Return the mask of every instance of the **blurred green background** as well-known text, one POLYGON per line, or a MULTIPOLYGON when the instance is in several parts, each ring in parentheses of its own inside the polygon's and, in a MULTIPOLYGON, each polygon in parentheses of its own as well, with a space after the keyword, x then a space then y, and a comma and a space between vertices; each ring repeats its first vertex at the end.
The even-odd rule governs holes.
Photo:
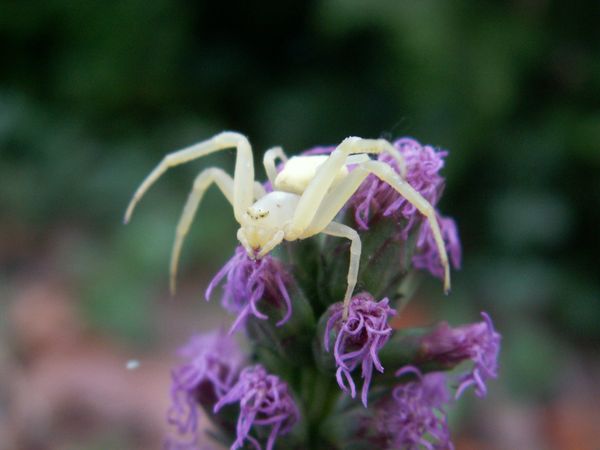
MULTIPOLYGON (((227 152, 169 171, 142 201, 129 227, 122 226, 122 215, 133 190, 164 154, 230 128, 248 135, 258 158, 267 147, 280 144, 291 154, 318 144, 336 144, 349 135, 394 138, 407 135, 451 151, 444 171, 448 187, 439 209, 458 220, 464 249, 463 269, 455 273, 453 294, 445 299, 436 280, 422 288, 424 321, 445 318, 456 324, 476 320, 481 309, 490 312, 503 336, 502 373, 485 402, 470 402, 454 417, 458 448, 508 449, 597 449, 600 393, 596 381, 600 375, 600 238, 600 3, 594 1, 513 0, 508 2, 356 0, 221 2, 114 0, 75 2, 63 0, 31 1, 4 0, 0 4, 0 203, 0 377, 7 381, 0 392, 0 449, 159 448, 156 429, 167 394, 169 354, 194 329, 209 325, 216 306, 201 301, 206 281, 233 252, 236 226, 230 208, 216 190, 206 197, 183 252, 180 295, 169 300, 167 265, 175 226, 195 173, 210 164, 232 169, 234 152, 227 152), (156 362, 157 416, 139 426, 134 412, 127 412, 136 426, 106 427, 121 420, 97 415, 93 400, 83 423, 57 420, 53 401, 41 402, 51 412, 44 416, 14 386, 33 392, 49 354, 81 355, 68 374, 88 367, 86 357, 98 349, 102 355, 139 356, 156 362), (46 426, 32 435, 31 422, 46 426)), ((99 356, 95 377, 106 364, 99 356)), ((43 381, 36 401, 49 387, 43 381)))

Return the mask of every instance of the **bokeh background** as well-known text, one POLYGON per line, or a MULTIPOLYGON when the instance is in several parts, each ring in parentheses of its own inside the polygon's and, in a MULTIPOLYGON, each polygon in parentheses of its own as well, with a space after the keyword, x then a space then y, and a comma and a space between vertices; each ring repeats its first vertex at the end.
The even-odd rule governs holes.
POLYGON ((468 400, 453 411, 452 426, 458 449, 598 449, 600 438, 600 238, 600 4, 596 1, 513 0, 506 2, 480 1, 316 0, 301 2, 205 2, 157 0, 24 1, 3 0, 0 5, 0 326, 0 450, 160 449, 174 349, 193 332, 227 320, 216 305, 203 302, 205 284, 235 248, 235 224, 230 208, 215 188, 206 198, 184 250, 178 296, 169 298, 167 266, 176 221, 195 173, 210 164, 232 169, 233 151, 171 170, 149 193, 126 228, 120 221, 133 189, 165 153, 231 128, 248 134, 258 157, 267 147, 280 144, 291 154, 318 144, 335 144, 348 135, 392 138, 407 135, 451 151, 446 166, 447 187, 440 209, 458 221, 464 248, 463 268, 455 273, 452 296, 445 298, 435 280, 423 286, 402 319, 407 323, 426 324, 443 317, 456 324, 477 320, 481 309, 490 312, 503 336, 501 376, 485 401, 468 400), (129 360, 138 360, 139 369, 126 370, 129 360))

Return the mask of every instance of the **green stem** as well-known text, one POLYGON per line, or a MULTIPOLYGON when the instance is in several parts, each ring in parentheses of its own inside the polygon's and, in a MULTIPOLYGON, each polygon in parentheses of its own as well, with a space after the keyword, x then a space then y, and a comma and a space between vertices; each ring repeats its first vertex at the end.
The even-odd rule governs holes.
POLYGON ((326 434, 326 430, 323 430, 323 425, 331 413, 335 404, 338 394, 335 384, 335 380, 331 377, 312 368, 306 368, 303 372, 303 384, 302 391, 305 408, 305 417, 307 425, 307 448, 314 449, 333 449, 334 445, 329 440, 326 434))

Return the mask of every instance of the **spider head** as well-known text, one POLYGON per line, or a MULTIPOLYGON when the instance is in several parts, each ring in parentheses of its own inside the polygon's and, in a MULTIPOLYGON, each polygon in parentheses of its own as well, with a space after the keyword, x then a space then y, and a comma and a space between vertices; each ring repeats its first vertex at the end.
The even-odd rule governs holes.
POLYGON ((283 240, 285 233, 286 226, 290 221, 297 203, 297 195, 278 191, 274 191, 266 195, 257 201, 246 210, 242 217, 238 234, 238 238, 251 258, 257 257, 259 258, 267 254, 283 240))

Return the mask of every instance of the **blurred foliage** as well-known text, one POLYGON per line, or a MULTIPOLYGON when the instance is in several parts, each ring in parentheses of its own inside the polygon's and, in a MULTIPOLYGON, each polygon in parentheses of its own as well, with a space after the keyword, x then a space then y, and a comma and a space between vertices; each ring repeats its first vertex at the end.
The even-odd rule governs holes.
MULTIPOLYGON (((568 349, 581 344, 596 350, 600 341, 600 280, 598 276, 600 187, 600 5, 597 1, 515 0, 510 2, 358 0, 330 0, 298 2, 216 2, 117 0, 74 2, 64 0, 32 1, 4 0, 0 17, 0 51, 5 65, 0 73, 0 204, 3 282, 24 271, 55 270, 76 286, 82 296, 82 309, 93 323, 141 342, 153 337, 147 304, 159 295, 166 296, 167 264, 175 223, 196 171, 213 163, 232 169, 233 151, 173 170, 146 196, 128 228, 121 225, 121 217, 133 189, 166 152, 206 138, 225 128, 245 132, 258 151, 280 143, 291 154, 314 145, 336 143, 348 135, 395 137, 405 135, 452 150, 445 171, 449 183, 441 211, 458 219, 465 255, 463 271, 455 274, 454 295, 444 300, 445 316, 460 321, 475 320, 479 309, 490 309, 505 337, 505 367, 518 391, 542 396, 544 387, 538 380, 561 362, 556 342, 568 349), (46 268, 38 257, 60 243, 59 267, 46 268)), ((201 210, 184 251, 183 274, 212 274, 235 246, 235 224, 229 206, 216 192, 211 192, 201 210)), ((442 299, 438 285, 428 287, 433 302, 442 299)))

